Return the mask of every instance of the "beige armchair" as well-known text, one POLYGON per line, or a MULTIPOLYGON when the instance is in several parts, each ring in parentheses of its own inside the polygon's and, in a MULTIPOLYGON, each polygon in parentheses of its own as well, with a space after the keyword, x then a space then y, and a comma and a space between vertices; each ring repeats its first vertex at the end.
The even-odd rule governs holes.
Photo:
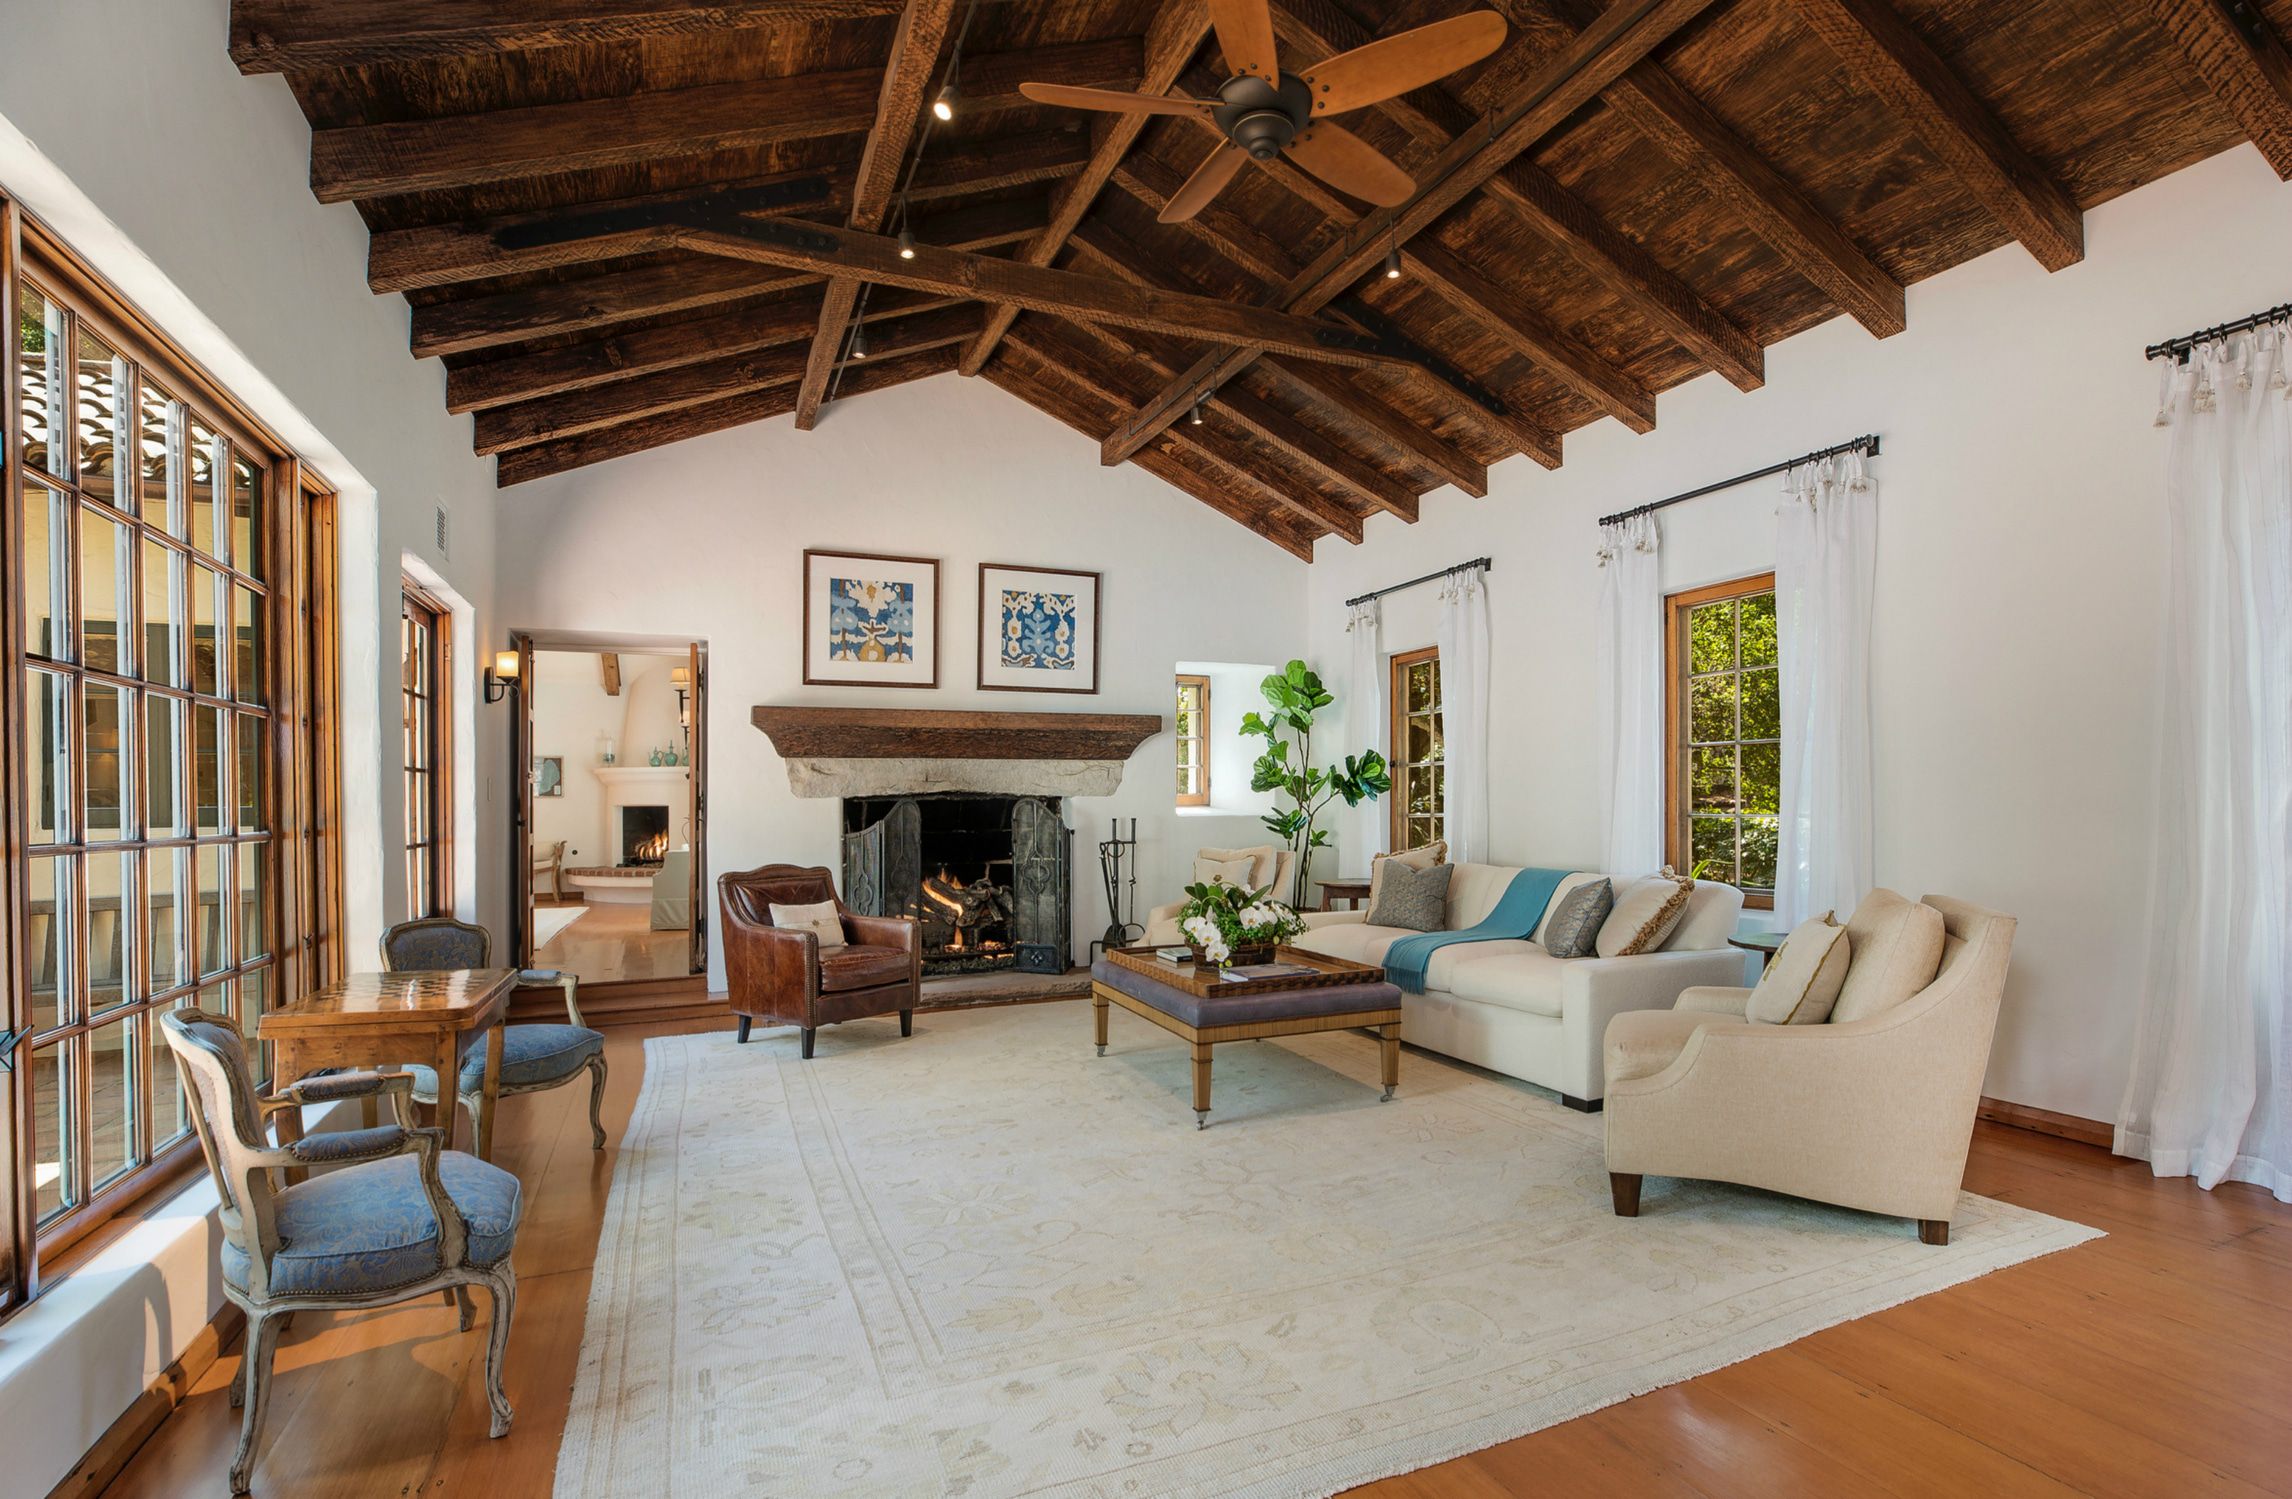
MULTIPOLYGON (((1252 884, 1256 888, 1271 887, 1272 898, 1286 903, 1290 897, 1296 858, 1294 850, 1267 844, 1244 849, 1206 848, 1198 851, 1197 857, 1222 860, 1250 857, 1256 861, 1252 884)), ((1157 946, 1181 944, 1188 941, 1178 927, 1178 915, 1186 903, 1182 897, 1176 901, 1154 907, 1149 911, 1145 925, 1145 943, 1157 946)), ((1193 864, 1188 862, 1182 884, 1193 884, 1193 864)))
POLYGON ((1923 988, 1881 1011, 1840 1023, 1805 1025, 1754 1024, 1742 1019, 1747 990, 1704 988, 1686 991, 1674 1009, 1631 1012, 1614 1017, 1606 1034, 1606 1152, 1616 1214, 1636 1217, 1644 1175, 1726 1181, 1918 1221, 1924 1242, 1945 1245, 1963 1176, 2016 925, 2016 919, 1941 896, 1922 902, 1942 913, 1945 935, 1939 970, 1923 988))

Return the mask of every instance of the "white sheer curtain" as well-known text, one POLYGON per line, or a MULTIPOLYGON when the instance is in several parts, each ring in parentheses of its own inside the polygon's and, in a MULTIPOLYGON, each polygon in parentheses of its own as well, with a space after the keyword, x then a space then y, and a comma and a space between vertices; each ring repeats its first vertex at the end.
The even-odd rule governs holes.
POLYGON ((1831 909, 1843 920, 1873 885, 1872 725, 1869 674, 1877 521, 1876 488, 1857 453, 1800 466, 1789 474, 1778 525, 1776 588, 1781 714, 1781 813, 1773 915, 1782 930, 1831 909))
POLYGON ((1603 869, 1619 876, 1651 873, 1664 863, 1665 837, 1663 596, 1660 575, 1660 532, 1653 515, 1640 515, 1602 527, 1599 560, 1601 572, 1597 641, 1598 696, 1596 710, 1600 731, 1601 804, 1604 817, 1603 869))
POLYGON ((1488 701, 1490 686, 1490 630, 1485 567, 1474 567, 1452 575, 1443 586, 1435 637, 1440 661, 1445 829, 1449 861, 1486 861, 1489 857, 1488 766, 1488 701))
MULTIPOLYGON (((1349 666, 1344 701, 1346 732, 1341 753, 1357 756, 1373 749, 1389 758, 1385 709, 1386 663, 1381 641, 1381 601, 1372 598, 1351 607, 1348 619, 1349 666)), ((1339 829, 1341 867, 1348 872, 1366 876, 1373 856, 1386 850, 1388 802, 1374 799, 1344 810, 1339 829)))
POLYGON ((2156 1175, 2193 1175, 2207 1189, 2226 1179, 2253 1182, 2292 1202, 2292 943, 2288 943, 2288 801, 2292 801, 2292 478, 2292 397, 2285 380, 2286 326, 2198 348, 2186 369, 2171 373, 2159 422, 2170 426, 2166 486, 2170 536, 2160 718, 2158 823, 2151 877, 2150 949, 2143 1017, 2116 1133, 2117 1153, 2149 1160, 2156 1175))

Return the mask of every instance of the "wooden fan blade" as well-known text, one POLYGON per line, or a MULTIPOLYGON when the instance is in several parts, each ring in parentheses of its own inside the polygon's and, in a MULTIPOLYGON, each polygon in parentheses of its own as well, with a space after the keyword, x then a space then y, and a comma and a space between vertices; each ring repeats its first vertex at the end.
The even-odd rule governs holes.
POLYGON ((1299 166, 1330 185, 1357 198, 1379 206, 1390 207, 1406 202, 1416 189, 1413 178, 1357 136, 1327 120, 1315 119, 1285 149, 1288 156, 1299 166))
POLYGON ((1491 11, 1479 11, 1402 32, 1327 59, 1304 72, 1315 119, 1377 103, 1431 83, 1494 52, 1508 32, 1505 18, 1491 11))
POLYGON ((1168 224, 1188 221, 1209 204, 1232 179, 1247 159, 1247 154, 1230 142, 1223 142, 1203 162, 1168 201, 1158 217, 1160 222, 1168 224))
POLYGON ((1267 0, 1208 0, 1208 10, 1219 45, 1230 74, 1256 76, 1271 84, 1279 81, 1274 27, 1267 0))
POLYGON ((1019 85, 1020 94, 1034 102, 1059 106, 1129 114, 1189 115, 1214 109, 1215 103, 1181 96, 1156 96, 1093 88, 1027 82, 1019 85))

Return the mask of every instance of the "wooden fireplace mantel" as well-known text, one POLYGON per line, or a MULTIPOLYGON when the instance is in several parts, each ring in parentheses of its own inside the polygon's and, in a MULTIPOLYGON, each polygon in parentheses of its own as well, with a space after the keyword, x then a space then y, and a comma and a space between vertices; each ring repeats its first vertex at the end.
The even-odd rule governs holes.
POLYGON ((784 758, 1093 761, 1125 761, 1145 739, 1162 731, 1164 719, 1158 714, 1098 714, 856 708, 758 705, 752 709, 752 720, 784 758))

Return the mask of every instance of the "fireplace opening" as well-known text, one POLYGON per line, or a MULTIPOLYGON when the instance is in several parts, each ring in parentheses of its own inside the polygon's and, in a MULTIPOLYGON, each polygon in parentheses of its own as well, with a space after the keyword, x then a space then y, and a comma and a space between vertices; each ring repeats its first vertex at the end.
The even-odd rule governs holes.
POLYGON ((844 882, 846 903, 859 913, 915 917, 919 924, 924 968, 929 973, 972 973, 1014 968, 1037 972, 1064 972, 1067 963, 1065 831, 1055 799, 974 794, 941 794, 845 799, 844 882))
POLYGON ((663 863, 669 848, 668 828, 670 811, 665 805, 653 806, 625 805, 620 808, 621 851, 618 863, 623 866, 655 867, 663 863))

